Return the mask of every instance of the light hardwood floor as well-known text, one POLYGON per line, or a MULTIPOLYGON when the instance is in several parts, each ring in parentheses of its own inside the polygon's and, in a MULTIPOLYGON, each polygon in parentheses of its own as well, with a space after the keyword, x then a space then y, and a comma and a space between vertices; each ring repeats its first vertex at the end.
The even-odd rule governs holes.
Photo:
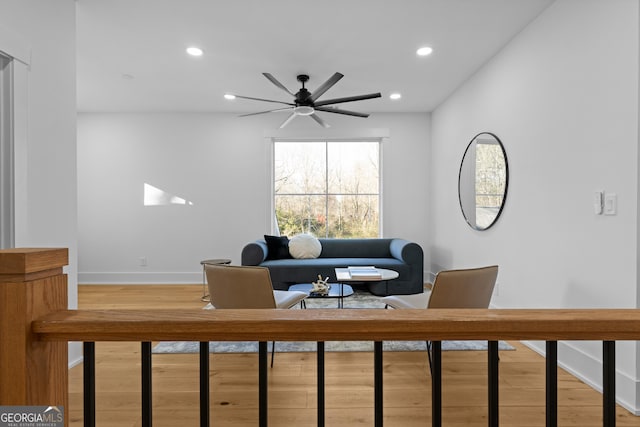
MULTIPOLYGON (((118 427, 140 426, 140 345, 131 343, 96 343, 97 426, 118 427)), ((326 426, 373 426, 373 355, 369 353, 336 353, 326 354, 326 426)), ((543 358, 519 343, 510 342, 517 350, 500 352, 500 426, 543 426, 545 422, 545 367, 543 358)), ((257 375, 257 356, 253 354, 212 354, 210 362, 211 398, 211 426, 256 426, 258 416, 257 375)), ((384 426, 430 426, 431 395, 426 356, 423 352, 385 352, 384 357, 384 426)), ((316 388, 315 353, 278 353, 269 375, 269 426, 316 426, 316 388)), ((155 427, 199 426, 199 372, 198 355, 162 355, 153 355, 153 423, 155 427)), ((466 351, 443 352, 443 426, 487 426, 487 383, 486 352, 466 351)), ((79 309, 128 308, 201 308, 202 287, 194 285, 144 285, 138 286, 80 285, 79 290, 79 309)), ((602 426, 602 395, 559 369, 559 426, 602 426)), ((82 365, 70 369, 70 426, 82 426, 82 365)), ((640 426, 640 419, 619 406, 617 410, 617 426, 640 426)))

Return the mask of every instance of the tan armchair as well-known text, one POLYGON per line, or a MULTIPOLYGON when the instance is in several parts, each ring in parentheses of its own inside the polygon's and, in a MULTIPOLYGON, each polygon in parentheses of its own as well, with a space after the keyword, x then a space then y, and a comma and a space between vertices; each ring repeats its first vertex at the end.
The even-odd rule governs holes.
MULTIPOLYGON (((441 271, 437 274, 433 284, 431 290, 418 294, 388 296, 381 299, 385 306, 397 309, 423 309, 446 308, 488 308, 496 281, 498 272, 498 265, 479 268, 441 271)), ((431 366, 430 342, 426 342, 429 358, 429 365, 431 366)))
MULTIPOLYGON (((273 290, 269 270, 265 267, 220 265, 206 265, 205 268, 211 303, 216 309, 288 309, 301 302, 308 296, 305 292, 273 290)), ((271 367, 273 364, 275 346, 275 341, 272 347, 271 367)))

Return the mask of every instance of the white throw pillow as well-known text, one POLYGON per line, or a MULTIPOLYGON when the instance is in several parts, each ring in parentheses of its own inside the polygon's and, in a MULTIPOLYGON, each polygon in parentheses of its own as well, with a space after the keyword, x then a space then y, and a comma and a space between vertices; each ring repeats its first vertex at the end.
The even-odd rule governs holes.
POLYGON ((298 259, 307 259, 316 258, 320 255, 322 248, 320 241, 314 236, 307 234, 300 234, 291 238, 289 242, 289 251, 292 257, 298 259))

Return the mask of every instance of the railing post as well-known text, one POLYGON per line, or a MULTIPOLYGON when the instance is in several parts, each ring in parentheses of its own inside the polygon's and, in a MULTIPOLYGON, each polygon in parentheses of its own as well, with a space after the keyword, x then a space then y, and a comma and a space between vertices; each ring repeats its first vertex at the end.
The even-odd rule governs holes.
POLYGON ((209 341, 200 342, 200 421, 200 427, 210 427, 210 383, 209 379, 210 365, 210 360, 209 341))
POLYGON ((442 367, 441 346, 441 341, 433 341, 431 344, 431 359, 432 395, 432 427, 440 427, 442 424, 442 367))
POLYGON ((615 376, 616 372, 615 353, 615 341, 603 341, 603 427, 615 427, 616 423, 616 385, 615 376))
POLYGON ((96 391, 95 384, 95 342, 83 342, 83 407, 84 427, 96 427, 96 416, 95 395, 96 391))
POLYGON ((325 342, 317 342, 317 427, 325 427, 325 342))
POLYGON ((557 427, 558 414, 557 407, 558 402, 557 397, 557 341, 546 341, 546 427, 557 427))
POLYGON ((0 378, 11 378, 11 381, 0 381, 0 406, 20 406, 24 405, 45 406, 56 406, 65 410, 64 425, 68 427, 68 342, 51 342, 39 341, 31 329, 31 322, 51 312, 67 309, 67 277, 63 272, 63 267, 68 264, 68 248, 50 249, 20 248, 0 250, 0 343, 0 378))
POLYGON ((375 412, 374 421, 375 427, 383 427, 383 341, 374 341, 374 399, 375 403, 374 414, 375 412))
POLYGON ((141 404, 142 412, 141 410, 142 427, 152 427, 152 355, 151 342, 141 342, 141 404))
POLYGON ((488 393, 488 425, 491 427, 499 427, 499 354, 498 341, 488 341, 488 382, 489 386, 488 393))
POLYGON ((259 360, 259 427, 267 427, 268 423, 268 384, 267 361, 267 342, 259 341, 259 355, 258 353, 259 360))

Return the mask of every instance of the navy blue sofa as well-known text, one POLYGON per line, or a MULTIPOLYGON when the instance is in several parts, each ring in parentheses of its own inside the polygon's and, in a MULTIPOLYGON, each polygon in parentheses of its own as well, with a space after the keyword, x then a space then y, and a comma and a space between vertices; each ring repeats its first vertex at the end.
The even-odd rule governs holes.
POLYGON ((329 278, 329 282, 336 283, 335 268, 361 265, 389 269, 399 272, 399 278, 386 282, 366 282, 371 293, 376 295, 399 294, 411 294, 423 292, 423 266, 424 262, 423 249, 417 244, 400 238, 372 238, 368 239, 319 239, 323 249, 317 259, 268 259, 268 248, 264 239, 247 244, 242 250, 241 265, 262 266, 269 268, 274 289, 285 290, 292 284, 301 283, 309 283, 317 280, 318 275, 329 278))

